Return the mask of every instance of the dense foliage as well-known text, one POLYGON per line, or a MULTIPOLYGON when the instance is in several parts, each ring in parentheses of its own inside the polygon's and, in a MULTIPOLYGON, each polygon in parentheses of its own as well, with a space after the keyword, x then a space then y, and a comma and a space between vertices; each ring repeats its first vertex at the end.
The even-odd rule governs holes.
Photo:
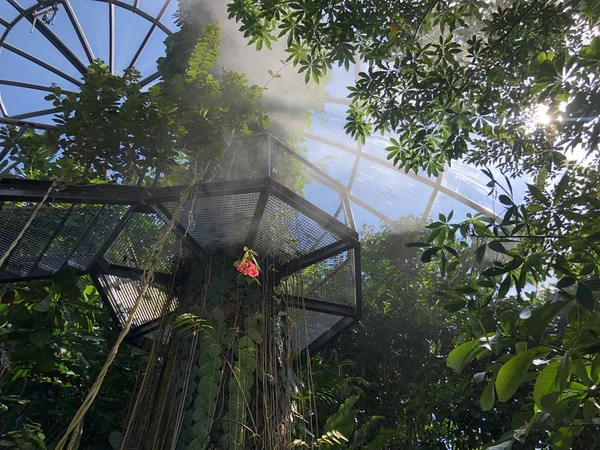
POLYGON ((440 279, 444 285, 438 296, 447 313, 460 313, 463 321, 453 321, 459 345, 448 355, 447 364, 458 372, 476 370, 473 383, 484 383, 480 399, 480 410, 513 417, 501 426, 478 425, 496 438, 495 450, 523 443, 526 447, 591 448, 597 444, 599 402, 596 394, 600 363, 596 305, 600 273, 598 172, 600 128, 599 92, 600 4, 589 1, 436 1, 424 2, 275 2, 255 4, 239 1, 230 2, 230 13, 258 46, 279 36, 286 38, 291 61, 308 77, 319 78, 335 64, 361 63, 364 68, 354 86, 350 86, 347 133, 364 140, 373 130, 391 134, 388 159, 400 168, 438 175, 446 163, 461 159, 482 166, 496 166, 512 176, 527 173, 534 181, 522 206, 515 203, 509 179, 496 180, 486 168, 492 195, 506 208, 495 218, 478 214, 459 225, 452 222, 450 213, 429 225, 429 236, 413 245, 423 248, 422 262, 439 264, 440 279), (565 170, 565 159, 579 160, 565 170))
MULTIPOLYGON (((286 1, 252 2, 233 0, 228 9, 258 49, 280 37, 285 39, 291 61, 308 79, 321 80, 335 63, 347 67, 360 61, 365 68, 350 91, 347 132, 363 141, 376 130, 390 135, 389 159, 400 168, 437 175, 447 163, 462 159, 482 166, 495 165, 511 175, 528 174, 533 180, 523 205, 516 204, 509 179, 496 180, 488 169, 490 193, 505 207, 498 216, 472 215, 463 223, 454 223, 450 214, 440 216, 421 234, 410 221, 397 230, 364 235, 365 318, 342 339, 312 359, 322 436, 315 443, 323 448, 412 448, 495 449, 521 448, 592 449, 600 444, 600 332, 597 302, 600 289, 600 212, 599 133, 600 3, 588 0, 406 1, 286 1), (564 167, 572 152, 587 156, 587 161, 564 167), (547 110, 548 117, 536 124, 534 116, 547 110)), ((135 71, 114 77, 101 62, 91 66, 80 93, 67 93, 56 88, 49 98, 57 109, 57 129, 41 134, 9 128, 0 130, 0 177, 10 172, 27 177, 89 182, 110 181, 133 183, 166 173, 165 181, 202 178, 219 158, 229 135, 259 130, 267 124, 259 87, 248 86, 243 75, 216 69, 220 34, 218 26, 200 27, 192 10, 181 9, 178 18, 183 30, 166 39, 167 56, 158 63, 163 81, 144 92, 135 71)), ((54 280, 15 285, 3 291, 0 308, 2 445, 26 448, 53 441, 76 409, 112 341, 94 288, 63 271, 54 280)), ((108 434, 121 423, 133 378, 135 358, 127 350, 106 395, 102 395, 86 421, 86 448, 105 448, 108 434)))
POLYGON ((348 111, 346 130, 351 135, 364 140, 372 131, 392 132, 389 158, 407 171, 424 169, 436 175, 445 163, 462 158, 481 165, 491 160, 513 173, 558 168, 571 150, 596 153, 598 149, 599 114, 598 65, 600 61, 598 28, 600 4, 589 0, 534 0, 384 1, 286 1, 252 2, 233 0, 229 6, 230 16, 240 22, 242 30, 258 48, 280 37, 287 40, 289 60, 310 78, 319 79, 335 64, 347 67, 360 61, 363 68, 349 95, 352 103, 348 111), (564 117, 553 132, 542 130, 527 131, 527 120, 533 116, 537 103, 548 107, 550 115, 564 117))
POLYGON ((443 281, 439 275, 439 265, 435 262, 422 263, 418 249, 405 247, 407 243, 424 238, 427 233, 421 230, 417 220, 407 220, 397 224, 395 228, 378 232, 366 231, 362 238, 364 278, 363 283, 364 315, 360 322, 335 343, 313 358, 313 367, 318 398, 321 407, 319 411, 324 421, 346 397, 357 396, 356 419, 359 424, 372 423, 371 435, 379 437, 379 448, 445 449, 450 447, 459 449, 479 448, 494 438, 510 415, 503 412, 482 412, 479 403, 479 388, 468 379, 463 379, 446 366, 445 359, 453 347, 456 335, 466 323, 466 315, 448 312, 438 307, 438 291, 443 288, 443 281))
POLYGON ((597 292, 600 288, 599 208, 598 171, 591 168, 568 169, 551 189, 529 185, 529 195, 524 205, 514 204, 509 180, 497 181, 491 178, 490 187, 504 191, 498 198, 506 206, 503 214, 495 220, 477 214, 462 224, 449 224, 445 217, 429 225, 430 233, 426 242, 417 245, 427 248, 423 254, 425 261, 435 257, 446 263, 449 288, 442 294, 447 298, 445 309, 453 311, 467 311, 470 326, 461 336, 462 343, 448 356, 448 365, 460 372, 470 367, 474 360, 479 369, 478 378, 488 384, 481 397, 481 407, 485 410, 519 407, 511 427, 501 440, 506 449, 515 441, 523 442, 532 434, 530 440, 549 443, 556 449, 593 448, 598 445, 598 415, 600 411, 596 389, 600 382, 600 347, 597 305, 597 292), (465 263, 471 266, 470 277, 457 284, 452 267, 465 263), (519 392, 525 396, 525 401, 515 402, 514 397, 519 392))
POLYGON ((40 133, 30 129, 23 132, 16 127, 0 128, 0 147, 8 157, 0 168, 0 175, 15 174, 30 178, 52 179, 64 182, 116 182, 130 184, 146 182, 160 175, 165 182, 182 183, 186 180, 207 178, 221 161, 228 141, 232 136, 264 130, 269 121, 261 101, 262 88, 247 85, 244 75, 225 70, 217 72, 215 65, 219 54, 220 28, 216 23, 203 29, 185 27, 166 40, 167 56, 159 60, 159 71, 163 80, 145 91, 140 84, 140 73, 128 68, 122 76, 111 74, 108 67, 100 61, 93 63, 85 74, 80 92, 65 92, 56 86, 47 98, 54 106, 56 127, 40 133))
MULTIPOLYGON (((14 447, 27 448, 26 444, 38 449, 35 439, 42 432, 42 442, 49 444, 56 441, 77 409, 105 360, 114 339, 116 330, 93 285, 66 268, 55 275, 54 279, 15 284, 2 289, 0 302, 0 349, 2 360, 0 371, 0 435, 6 434, 1 439, 12 442, 20 439, 14 447), (35 432, 36 423, 41 427, 35 432)), ((128 408, 141 358, 129 346, 120 352, 102 396, 91 411, 85 426, 84 448, 105 449, 108 445, 108 436, 116 429, 120 429, 128 408)))

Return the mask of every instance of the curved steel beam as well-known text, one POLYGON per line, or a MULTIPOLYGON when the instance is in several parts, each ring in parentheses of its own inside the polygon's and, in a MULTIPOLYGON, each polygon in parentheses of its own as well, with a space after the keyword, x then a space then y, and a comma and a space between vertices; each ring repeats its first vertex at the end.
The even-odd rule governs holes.
POLYGON ((353 195, 349 194, 350 201, 355 203, 381 220, 385 222, 389 225, 392 225, 394 221, 386 216, 382 213, 371 206, 367 203, 359 199, 353 195))
POLYGON ((113 3, 109 3, 109 64, 109 69, 111 74, 114 74, 115 62, 115 9, 113 3))
POLYGON ((0 115, 1 113, 3 117, 7 117, 8 116, 8 112, 4 103, 0 94, 0 115))
POLYGON ((8 117, 0 117, 0 125, 7 125, 28 127, 32 127, 38 129, 44 130, 56 128, 56 126, 52 125, 26 121, 24 120, 20 120, 8 117))
POLYGON ((3 47, 7 50, 12 52, 42 67, 47 70, 52 72, 68 81, 77 86, 81 86, 83 84, 81 82, 66 74, 58 69, 26 52, 15 47, 9 44, 4 43, 0 46, 3 47))
MULTIPOLYGON (((376 156, 360 151, 356 149, 329 139, 325 138, 309 133, 305 133, 305 137, 339 149, 357 156, 398 171, 398 169, 390 162, 376 156)), ((435 180, 414 174, 413 172, 406 173, 402 172, 402 174, 408 177, 419 181, 431 187, 435 187, 435 180)))
POLYGON ((140 83, 142 87, 154 81, 160 77, 160 75, 157 71, 145 78, 140 81, 140 83))
POLYGON ((168 35, 174 34, 172 30, 171 30, 155 18, 141 9, 137 8, 133 5, 124 2, 119 0, 93 0, 99 2, 110 3, 137 14, 147 20, 153 23, 156 23, 157 27, 164 31, 168 35))
POLYGON ((45 115, 51 114, 56 112, 56 108, 50 108, 52 109, 40 110, 22 114, 16 115, 12 115, 10 118, 17 120, 22 120, 34 117, 44 116, 45 115))
MULTIPOLYGON (((72 65, 83 75, 87 72, 87 68, 71 50, 68 46, 63 43, 62 40, 51 31, 46 24, 41 21, 34 18, 32 13, 42 6, 38 3, 28 9, 24 9, 14 0, 7 0, 20 14, 18 21, 23 17, 27 19, 72 65)), ((4 40, 5 36, 3 36, 2 41, 4 40)), ((15 22, 13 21, 12 27, 15 22)))
POLYGON ((436 182, 434 188, 424 212, 420 220, 425 224, 430 214, 438 194, 439 190, 442 185, 442 182, 444 173, 442 170, 436 178, 436 182))
MULTIPOLYGON (((141 44, 136 53, 130 62, 129 67, 133 67, 139 57, 147 44, 150 38, 157 26, 157 22, 154 22, 150 28, 141 44)), ((170 4, 172 0, 166 0, 157 17, 157 21, 160 21, 166 10, 170 4)), ((137 9, 137 0, 135 6, 137 9)))
POLYGON ((67 14, 82 46, 85 52, 90 64, 94 62, 95 58, 94 54, 85 34, 80 24, 76 14, 73 9, 69 1, 70 0, 64 0, 63 2, 67 14))
MULTIPOLYGON (((41 85, 30 83, 12 80, 0 79, 0 85, 12 86, 17 87, 49 92, 53 92, 53 88, 48 86, 41 85)), ((62 89, 63 92, 70 93, 74 92, 62 89)))

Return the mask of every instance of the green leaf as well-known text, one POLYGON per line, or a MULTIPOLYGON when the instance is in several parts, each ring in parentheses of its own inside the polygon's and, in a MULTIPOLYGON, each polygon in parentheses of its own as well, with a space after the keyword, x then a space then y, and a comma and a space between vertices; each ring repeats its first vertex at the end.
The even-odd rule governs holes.
POLYGON ((119 449, 121 446, 121 444, 123 436, 121 432, 117 430, 113 430, 109 435, 109 442, 112 448, 115 449, 119 449))
POLYGON ((462 284, 458 285, 453 288, 453 292, 457 293, 458 294, 464 294, 468 295, 475 294, 478 292, 476 288, 468 284, 462 284))
POLYGON ((588 371, 582 359, 580 358, 576 358, 571 361, 573 372, 577 375, 584 385, 589 387, 593 384, 588 374, 588 371))
POLYGON ((600 384, 600 353, 595 356, 592 364, 591 373, 591 377, 594 384, 600 384))
POLYGON ((487 411, 491 409, 494 406, 495 400, 494 381, 492 378, 484 390, 480 398, 480 403, 482 410, 487 411))
POLYGON ((37 347, 41 348, 45 346, 53 334, 47 330, 36 330, 28 334, 30 342, 37 347))
POLYGON ((512 283, 512 279, 509 273, 504 279, 500 285, 498 291, 498 298, 504 298, 507 294, 510 289, 512 283))
POLYGON ((589 279, 585 281, 586 286, 592 290, 593 291, 600 291, 600 279, 589 279))
POLYGON ((573 278, 569 277, 564 277, 557 282, 556 286, 561 289, 567 288, 568 287, 574 284, 577 281, 573 278))
POLYGON ((253 341, 258 344, 260 344, 262 341, 262 336, 257 330, 253 329, 249 329, 247 332, 248 337, 253 341))
POLYGON ((561 178, 557 185, 557 186, 554 193, 554 204, 557 204, 559 202, 566 191, 570 177, 570 172, 567 170, 561 178))
POLYGON ((519 387, 524 376, 533 361, 539 352, 537 349, 532 349, 514 356, 502 366, 498 373, 495 384, 498 399, 502 402, 508 401, 516 392, 519 387))
POLYGON ((488 246, 490 249, 499 253, 505 254, 507 253, 506 249, 502 243, 495 241, 493 241, 488 243, 488 246))
POLYGON ((550 393, 559 391, 558 374, 560 367, 560 361, 551 361, 541 372, 538 376, 535 383, 533 393, 535 404, 542 410, 542 397, 550 393))
POLYGON ((539 64, 540 64, 544 62, 547 59, 546 54, 545 52, 541 52, 537 55, 536 60, 539 64))
POLYGON ((422 242, 412 242, 406 244, 406 247, 413 248, 426 248, 431 246, 431 244, 422 242))
POLYGON ((559 312, 563 309, 566 304, 565 300, 556 302, 549 303, 532 311, 530 319, 523 323, 523 330, 526 335, 536 339, 545 331, 549 324, 549 323, 553 321, 559 312))
POLYGON ((552 411, 555 406, 556 406, 558 398, 560 397, 561 393, 560 388, 559 390, 542 396, 541 400, 541 409, 548 412, 552 411))
POLYGON ((499 201, 503 204, 508 206, 512 206, 513 205, 513 201, 506 195, 503 194, 499 196, 499 201))
POLYGON ((512 335, 515 329, 518 319, 517 313, 513 311, 508 310, 504 311, 500 314, 500 320, 501 326, 505 333, 509 335, 512 335))
POLYGON ((456 300, 452 300, 443 306, 444 310, 451 313, 459 311, 464 308, 467 304, 467 301, 463 299, 454 299, 456 300))
POLYGON ((479 339, 475 339, 464 343, 453 349, 447 357, 447 365, 459 373, 476 357, 479 349, 479 339))
POLYGON ((583 283, 579 283, 576 293, 576 299, 586 310, 593 311, 595 302, 593 292, 583 283))
POLYGON ((555 432, 552 443, 552 450, 570 450, 572 442, 574 438, 580 431, 582 427, 570 426, 562 426, 555 432))
POLYGON ((520 341, 515 344, 515 353, 518 354, 522 353, 527 350, 528 346, 528 343, 526 342, 520 341))
POLYGON ((439 249, 437 248, 430 248, 423 252, 423 253, 421 257, 421 261, 424 262, 430 262, 433 256, 437 253, 439 249))
POLYGON ((551 205, 549 201, 538 187, 532 184, 527 183, 527 185, 531 194, 535 199, 544 204, 548 206, 551 205))
POLYGON ((567 350, 564 354, 561 360, 557 377, 557 380, 560 391, 561 390, 565 389, 567 385, 567 381, 569 376, 571 367, 570 362, 569 352, 567 350))
POLYGON ((600 410, 597 406, 597 402, 592 399, 593 398, 589 398, 585 400, 582 413, 584 420, 589 423, 593 423, 592 422, 594 418, 600 410))
POLYGON ((475 254, 478 264, 481 264, 485 255, 486 250, 487 246, 486 244, 482 244, 484 245, 479 246, 476 251, 475 254))
POLYGON ((49 311, 52 302, 53 296, 52 294, 48 294, 46 297, 34 305, 32 309, 33 309, 39 312, 45 312, 49 311))
POLYGON ((488 268, 482 272, 483 275, 491 277, 498 276, 506 273, 507 269, 503 267, 495 266, 488 268))

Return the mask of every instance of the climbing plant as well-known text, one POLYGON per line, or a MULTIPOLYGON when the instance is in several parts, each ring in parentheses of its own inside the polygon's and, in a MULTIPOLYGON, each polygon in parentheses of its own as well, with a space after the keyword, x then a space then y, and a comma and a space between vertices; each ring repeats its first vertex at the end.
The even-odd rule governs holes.
MULTIPOLYGON (((192 30, 182 24, 182 30, 167 41, 167 57, 158 63, 163 80, 146 91, 139 84, 139 73, 129 69, 121 76, 112 75, 101 61, 92 64, 84 77, 81 92, 71 93, 54 86, 48 98, 56 109, 55 128, 42 132, 5 127, 0 130, 1 156, 11 162, 2 166, 0 175, 58 180, 62 183, 92 183, 109 181, 126 184, 147 183, 160 177, 162 183, 197 183, 211 178, 210 169, 220 164, 230 136, 262 128, 268 122, 261 101, 261 89, 247 84, 243 75, 215 69, 220 39, 220 28, 216 25, 192 30), (178 73, 168 63, 183 56, 178 73), (185 36, 184 43, 178 46, 172 43, 185 36)), ((3 356, 1 393, 6 411, 0 431, 13 440, 27 431, 24 422, 27 417, 41 424, 47 442, 55 444, 62 435, 69 420, 77 412, 59 446, 80 444, 83 433, 85 446, 105 448, 109 434, 111 445, 119 445, 120 435, 111 431, 122 428, 139 363, 125 344, 118 354, 112 346, 122 340, 123 334, 113 335, 104 310, 100 309, 97 293, 87 279, 74 277, 68 281, 80 289, 71 298, 52 293, 56 282, 29 282, 7 287, 1 312, 7 316, 0 324, 3 356), (100 371, 101 375, 86 398, 91 383, 100 371), (116 368, 106 371, 114 356, 116 368), (113 379, 121 369, 127 376, 113 379), (50 410, 54 415, 39 416, 50 410), (116 388, 108 394, 107 385, 116 388), (108 411, 107 417, 102 417, 102 410, 108 411), (46 389, 50 395, 39 395, 46 389)), ((155 265, 156 249, 147 251, 155 265)), ((154 242, 163 243, 164 232, 154 242)), ((143 280, 151 279, 151 269, 143 280)))

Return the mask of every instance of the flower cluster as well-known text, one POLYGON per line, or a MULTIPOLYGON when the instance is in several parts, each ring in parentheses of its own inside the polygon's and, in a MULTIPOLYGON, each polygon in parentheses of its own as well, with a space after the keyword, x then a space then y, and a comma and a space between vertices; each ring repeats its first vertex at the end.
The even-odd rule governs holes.
POLYGON ((250 277, 255 278, 259 275, 259 271, 255 264, 251 261, 247 260, 243 262, 238 264, 237 267, 238 272, 250 277))

